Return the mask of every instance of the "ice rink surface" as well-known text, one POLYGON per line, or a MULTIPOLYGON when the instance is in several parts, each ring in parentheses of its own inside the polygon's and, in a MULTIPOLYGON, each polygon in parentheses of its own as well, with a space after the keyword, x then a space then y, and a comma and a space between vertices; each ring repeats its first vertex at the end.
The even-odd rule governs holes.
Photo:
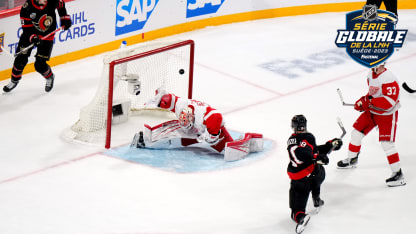
MULTIPOLYGON (((342 119, 347 130, 343 149, 331 154, 321 195, 326 204, 319 214, 313 215, 304 234, 363 233, 414 233, 416 162, 414 144, 416 97, 402 90, 396 141, 407 185, 402 187, 388 188, 384 181, 391 174, 386 157, 378 141, 378 131, 373 131, 364 139, 358 167, 351 170, 336 170, 336 162, 346 157, 351 126, 359 114, 350 107, 342 106, 335 89, 341 88, 346 102, 353 102, 367 92, 366 77, 368 70, 348 57, 344 49, 337 48, 334 42, 337 30, 345 28, 345 13, 327 13, 321 14, 260 20, 213 27, 179 35, 171 38, 193 39, 196 43, 194 98, 208 103, 224 113, 227 128, 241 132, 257 132, 274 142, 273 147, 262 159, 227 169, 186 173, 170 172, 106 155, 102 147, 68 143, 61 138, 62 131, 78 120, 80 108, 86 105, 95 94, 102 68, 102 54, 52 68, 56 76, 54 88, 51 93, 44 93, 44 80, 38 73, 26 74, 17 88, 10 93, 0 95, 0 234, 47 234, 216 233, 245 233, 249 234, 294 233, 295 224, 290 218, 288 203, 289 180, 286 171, 288 160, 286 141, 291 134, 290 119, 294 114, 304 114, 308 120, 308 129, 316 136, 318 145, 341 134, 336 122, 338 116, 342 119)), ((406 81, 411 87, 415 87, 416 43, 416 10, 400 10, 397 28, 409 30, 405 44, 390 57, 387 66, 402 82, 406 81)), ((9 80, 1 82, 2 87, 9 80)))

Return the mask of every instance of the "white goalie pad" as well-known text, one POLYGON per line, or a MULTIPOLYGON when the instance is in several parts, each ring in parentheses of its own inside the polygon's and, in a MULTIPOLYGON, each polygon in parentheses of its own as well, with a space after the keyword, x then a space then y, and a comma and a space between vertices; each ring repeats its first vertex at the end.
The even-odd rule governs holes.
MULTIPOLYGON (((152 127, 146 124, 144 126, 144 131, 142 135, 145 148, 164 148, 181 147, 181 138, 191 138, 195 139, 198 137, 195 135, 191 135, 186 133, 180 126, 178 120, 171 120, 152 127)), ((131 147, 144 148, 139 145, 139 139, 140 133, 137 133, 134 138, 131 144, 131 147)))
POLYGON ((234 161, 242 159, 247 155, 252 152, 258 152, 263 150, 263 138, 262 134, 252 133, 246 133, 243 139, 238 140, 230 142, 227 142, 226 145, 224 155, 224 160, 227 161, 234 161))

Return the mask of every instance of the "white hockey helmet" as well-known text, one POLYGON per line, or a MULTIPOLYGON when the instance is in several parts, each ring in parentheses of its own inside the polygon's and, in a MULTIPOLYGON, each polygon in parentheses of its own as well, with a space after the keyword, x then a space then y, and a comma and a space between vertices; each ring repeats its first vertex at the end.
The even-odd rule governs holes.
POLYGON ((179 123, 181 127, 187 130, 191 129, 193 127, 195 119, 194 110, 194 109, 192 106, 188 105, 187 107, 183 108, 182 112, 180 114, 179 119, 179 123))
POLYGON ((371 68, 372 71, 375 72, 379 69, 378 68, 382 67, 380 66, 385 66, 386 64, 386 62, 383 62, 371 68))

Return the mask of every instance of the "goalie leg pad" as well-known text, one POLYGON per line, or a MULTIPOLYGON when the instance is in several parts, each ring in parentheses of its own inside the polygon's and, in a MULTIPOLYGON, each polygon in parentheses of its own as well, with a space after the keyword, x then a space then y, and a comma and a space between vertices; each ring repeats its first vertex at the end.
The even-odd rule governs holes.
MULTIPOLYGON (((146 124, 144 126, 144 131, 142 139, 143 139, 143 144, 147 148, 173 148, 190 145, 190 144, 199 143, 196 139, 197 136, 191 136, 185 133, 179 125, 179 122, 176 120, 171 120, 152 127, 146 124), (184 143, 182 139, 187 139, 184 143)), ((132 145, 137 145, 138 148, 142 148, 139 143, 140 136, 135 137, 133 140, 132 145)))
POLYGON ((262 151, 263 149, 263 138, 261 134, 251 133, 246 133, 244 138, 240 140, 229 142, 228 141, 225 148, 224 159, 226 161, 234 161, 239 160, 243 158, 251 152, 255 152, 262 151))
POLYGON ((249 136, 251 137, 250 142, 250 152, 258 152, 263 151, 263 138, 262 134, 252 133, 246 133, 246 137, 249 136))

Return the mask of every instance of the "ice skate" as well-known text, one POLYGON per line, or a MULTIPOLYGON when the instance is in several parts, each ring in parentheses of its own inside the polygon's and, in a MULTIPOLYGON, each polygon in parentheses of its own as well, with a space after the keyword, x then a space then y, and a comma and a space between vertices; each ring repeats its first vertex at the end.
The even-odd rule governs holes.
POLYGON ((312 199, 313 201, 314 207, 322 207, 324 204, 324 202, 320 197, 317 197, 312 199))
POLYGON ((48 78, 46 78, 45 90, 46 92, 50 92, 52 90, 54 82, 54 74, 51 74, 53 75, 48 78))
POLYGON ((137 148, 145 148, 145 145, 143 136, 143 132, 141 130, 138 134, 137 132, 134 137, 130 146, 130 147, 137 148))
POLYGON ((308 223, 310 219, 310 217, 307 213, 304 217, 299 220, 299 222, 296 227, 296 233, 299 234, 303 232, 308 223))
POLYGON ((343 169, 356 168, 358 161, 358 154, 356 157, 352 158, 347 158, 343 160, 339 161, 338 160, 337 167, 338 168, 343 169))
POLYGON ((11 80, 10 83, 4 86, 3 89, 4 92, 10 92, 12 90, 18 85, 19 81, 15 81, 11 80))
POLYGON ((401 168, 399 171, 392 173, 392 176, 390 178, 386 179, 387 186, 392 187, 401 186, 406 185, 406 183, 404 179, 404 177, 402 173, 401 168))

